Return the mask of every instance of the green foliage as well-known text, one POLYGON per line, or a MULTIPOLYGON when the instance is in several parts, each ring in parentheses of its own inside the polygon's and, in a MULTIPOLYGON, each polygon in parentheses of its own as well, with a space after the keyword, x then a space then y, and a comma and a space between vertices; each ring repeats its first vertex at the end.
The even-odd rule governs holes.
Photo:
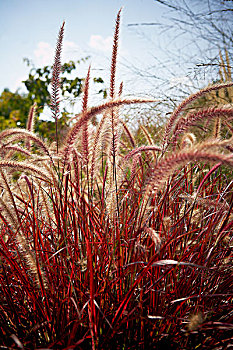
POLYGON ((0 97, 0 130, 3 130, 7 128, 17 127, 21 126, 25 128, 28 115, 28 113, 32 103, 26 94, 19 94, 18 92, 14 93, 9 91, 8 89, 4 89, 0 97))
MULTIPOLYGON (((46 140, 47 141, 52 142, 50 141, 55 141, 56 137, 56 126, 55 122, 51 121, 44 121, 38 120, 37 123, 37 130, 40 135, 43 135, 46 140)), ((64 111, 61 116, 58 120, 59 136, 59 141, 62 141, 66 135, 68 131, 69 127, 69 113, 68 113, 64 111)))
MULTIPOLYGON (((27 79, 23 82, 27 90, 27 93, 20 94, 18 91, 14 93, 5 88, 0 97, 0 131, 7 128, 18 127, 26 127, 26 124, 30 108, 36 101, 37 105, 37 111, 35 131, 40 133, 43 137, 52 139, 53 141, 55 134, 55 126, 54 122, 48 121, 43 121, 39 120, 39 114, 42 113, 45 106, 49 106, 50 102, 50 97, 49 88, 52 76, 52 66, 45 66, 41 68, 35 68, 29 59, 23 59, 31 68, 27 79)), ((79 97, 82 91, 83 85, 85 78, 77 76, 77 65, 88 60, 89 56, 77 61, 70 61, 63 64, 62 69, 61 83, 60 90, 63 97, 71 99, 79 97)), ((64 109, 62 109, 59 124, 65 134, 68 128, 68 112, 64 109)), ((103 85, 105 83, 101 77, 94 77, 92 82, 103 85)), ((103 86, 98 92, 105 97, 107 96, 106 90, 103 86)))
MULTIPOLYGON (((32 64, 28 59, 24 59, 28 65, 32 67, 30 71, 29 76, 25 81, 23 81, 28 91, 28 96, 31 100, 33 104, 35 101, 42 111, 44 106, 49 104, 50 100, 49 86, 51 82, 52 76, 52 66, 46 66, 42 68, 35 68, 32 64)), ((77 65, 84 63, 90 58, 88 57, 82 59, 75 62, 71 60, 67 62, 62 65, 62 72, 60 89, 62 96, 73 98, 77 97, 81 94, 83 85, 85 78, 81 78, 76 75, 77 65)), ((98 83, 103 84, 104 82, 101 77, 94 77, 93 79, 94 83, 98 83)), ((99 92, 100 93, 106 94, 106 89, 100 89, 99 92)))
MULTIPOLYGON (((42 112, 45 105, 48 105, 50 101, 49 85, 50 85, 52 77, 52 66, 46 66, 42 68, 35 68, 26 58, 25 60, 29 66, 32 66, 28 78, 24 81, 23 81, 28 91, 28 98, 30 98, 32 102, 36 102, 42 112)), ((63 97, 67 93, 73 95, 70 97, 77 97, 81 94, 82 86, 84 79, 77 76, 73 78, 68 78, 67 75, 73 74, 77 67, 76 66, 82 61, 73 62, 75 61, 69 61, 62 66, 62 70, 63 76, 61 79, 61 93, 63 97)), ((83 61, 87 61, 88 57, 82 60, 83 61)))

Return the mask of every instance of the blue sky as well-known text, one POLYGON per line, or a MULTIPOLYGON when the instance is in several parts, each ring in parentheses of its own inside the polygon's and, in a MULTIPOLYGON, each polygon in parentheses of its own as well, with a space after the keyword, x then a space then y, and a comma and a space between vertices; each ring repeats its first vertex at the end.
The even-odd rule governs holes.
MULTIPOLYGON (((123 6, 121 22, 120 45, 117 74, 117 83, 124 82, 124 91, 125 95, 159 98, 164 95, 169 96, 170 90, 185 84, 185 88, 192 91, 193 85, 189 75, 193 68, 195 44, 187 35, 180 37, 172 30, 168 32, 157 26, 128 26, 133 23, 149 23, 162 22, 167 24, 169 20, 169 12, 167 8, 153 0, 0 0, 0 45, 1 49, 0 58, 0 94, 5 87, 14 92, 18 89, 22 93, 25 88, 21 81, 27 78, 30 68, 23 62, 23 58, 28 58, 33 62, 36 68, 48 65, 52 65, 57 36, 61 24, 65 20, 66 24, 62 57, 62 62, 74 61, 87 56, 92 56, 87 64, 79 64, 77 75, 84 78, 90 63, 92 77, 101 76, 104 80, 107 88, 109 76, 112 40, 117 12, 123 6)), ((199 42, 199 46, 203 44, 199 42)))
MULTIPOLYGON (((153 0, 33 0, 0 0, 0 21, 1 25, 0 38, 0 45, 1 49, 0 60, 1 73, 0 78, 0 91, 7 87, 13 91, 23 85, 19 83, 27 76, 29 69, 23 61, 24 56, 31 59, 37 67, 53 63, 54 49, 59 28, 62 22, 66 21, 63 55, 62 60, 77 59, 90 55, 93 69, 106 74, 102 71, 108 70, 108 60, 111 56, 111 49, 115 18, 119 9, 123 6, 123 11, 121 29, 120 61, 123 61, 123 65, 136 65, 143 62, 148 61, 147 55, 153 50, 147 41, 142 38, 135 30, 127 26, 129 23, 146 22, 153 22, 159 19, 165 10, 153 0)), ((80 66, 80 70, 85 69, 80 66)), ((126 67, 124 72, 126 74, 126 67)))

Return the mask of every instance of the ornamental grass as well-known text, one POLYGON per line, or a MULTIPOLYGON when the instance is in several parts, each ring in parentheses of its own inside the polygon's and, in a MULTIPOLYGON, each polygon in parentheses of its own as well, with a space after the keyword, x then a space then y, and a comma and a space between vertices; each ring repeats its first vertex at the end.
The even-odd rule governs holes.
MULTIPOLYGON (((109 98, 98 106, 90 108, 88 104, 90 66, 84 86, 82 112, 74 116, 67 136, 60 141, 58 127, 56 131, 56 147, 42 140, 33 130, 36 105, 32 106, 26 129, 11 129, 0 132, 0 349, 207 349, 226 349, 232 345, 233 319, 233 280, 232 265, 233 189, 232 171, 233 161, 233 106, 216 106, 190 111, 191 104, 209 92, 230 87, 233 83, 229 82, 210 86, 190 96, 175 109, 160 135, 160 143, 156 144, 144 126, 145 144, 141 145, 122 119, 122 105, 154 103, 153 99, 129 99, 123 97, 123 84, 116 86, 116 69, 121 9, 117 16, 112 57, 109 98), (204 140, 198 140, 193 133, 193 128, 208 121, 208 131, 204 140), (99 122, 94 128, 90 121, 98 114, 99 122)), ((58 125, 60 99, 59 95, 62 45, 64 30, 64 22, 59 32, 53 68, 51 106, 54 122, 58 125)))

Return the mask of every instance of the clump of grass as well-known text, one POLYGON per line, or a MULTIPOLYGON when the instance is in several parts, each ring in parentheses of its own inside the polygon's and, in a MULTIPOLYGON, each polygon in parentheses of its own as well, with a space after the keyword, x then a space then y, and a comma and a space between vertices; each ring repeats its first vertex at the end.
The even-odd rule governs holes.
MULTIPOLYGON (((117 90, 115 80, 120 17, 120 11, 117 17, 112 57, 109 100, 97 107, 88 108, 89 69, 84 90, 82 114, 74 117, 74 123, 62 145, 57 142, 56 150, 33 133, 33 115, 35 106, 31 109, 27 130, 11 129, 0 132, 0 263, 0 340, 3 348, 37 349, 42 348, 67 349, 162 349, 225 348, 229 345, 233 327, 232 290, 233 283, 232 264, 232 245, 233 207, 232 180, 222 169, 222 165, 232 168, 232 138, 220 140, 221 122, 213 125, 213 138, 199 143, 193 134, 188 133, 190 127, 206 118, 221 118, 232 133, 232 108, 223 106, 194 111, 187 115, 183 114, 189 104, 207 92, 233 85, 231 82, 204 89, 185 100, 173 113, 165 128, 160 145, 156 145, 148 131, 142 128, 148 144, 137 146, 137 141, 120 117, 120 107, 127 104, 153 102, 141 99, 127 99, 122 97, 122 83, 117 90), (103 114, 95 132, 90 132, 89 122, 96 114, 103 114), (19 152, 23 155, 18 161, 13 158, 19 152)), ((64 28, 64 23, 60 30, 55 57, 51 103, 55 122, 59 116, 59 77, 61 48, 64 28)))

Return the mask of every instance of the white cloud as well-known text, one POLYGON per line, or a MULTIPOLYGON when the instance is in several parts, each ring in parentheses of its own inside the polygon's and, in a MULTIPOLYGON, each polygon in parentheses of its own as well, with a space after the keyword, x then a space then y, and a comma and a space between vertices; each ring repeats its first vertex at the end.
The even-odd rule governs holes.
POLYGON ((108 52, 112 50, 113 38, 110 36, 109 36, 105 38, 100 35, 91 35, 89 42, 89 46, 94 49, 105 52, 108 52))
POLYGON ((73 52, 78 50, 78 51, 80 50, 79 46, 75 43, 71 41, 65 41, 63 46, 64 50, 64 54, 66 54, 70 52, 73 53, 73 52))
POLYGON ((79 59, 84 56, 83 55, 82 51, 79 46, 75 43, 71 41, 64 41, 62 53, 62 62, 67 62, 71 60, 79 59))
POLYGON ((24 84, 21 82, 27 79, 29 77, 26 75, 22 75, 20 76, 14 80, 13 85, 12 83, 9 87, 11 91, 17 91, 15 90, 19 89, 21 93, 27 91, 24 84))
POLYGON ((54 121, 54 119, 52 117, 50 108, 47 106, 45 106, 42 113, 40 114, 39 119, 43 121, 54 121))
MULTIPOLYGON (((53 47, 47 42, 39 42, 36 48, 33 53, 34 53, 35 59, 35 65, 37 66, 52 65, 54 59, 55 47, 53 47)), ((74 58, 70 56, 77 56, 77 50, 80 57, 80 49, 78 45, 71 41, 65 41, 63 45, 62 54, 62 61, 65 62, 70 60, 74 58)))
POLYGON ((43 65, 41 66, 47 65, 51 63, 53 59, 54 51, 52 47, 49 43, 45 42, 39 42, 37 45, 37 46, 33 53, 36 59, 36 65, 43 65))

